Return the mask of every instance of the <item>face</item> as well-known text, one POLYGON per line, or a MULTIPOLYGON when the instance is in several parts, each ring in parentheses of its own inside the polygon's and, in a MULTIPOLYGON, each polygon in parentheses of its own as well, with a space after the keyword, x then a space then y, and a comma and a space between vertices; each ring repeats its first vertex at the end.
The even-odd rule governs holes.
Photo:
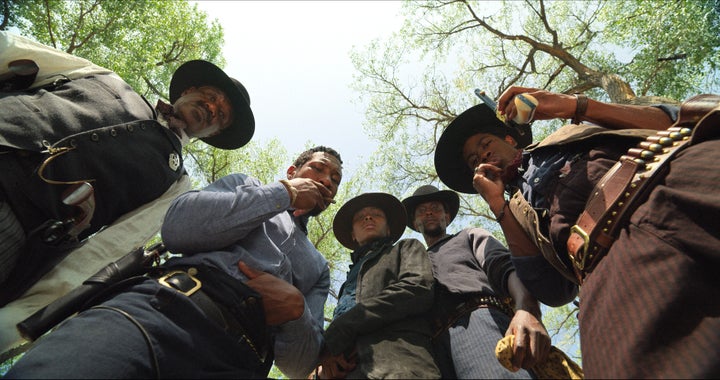
POLYGON ((390 236, 390 230, 384 211, 376 207, 368 206, 356 212, 352 220, 352 237, 361 246, 373 240, 384 237, 390 236))
POLYGON ((421 203, 415 208, 414 215, 414 225, 417 230, 424 235, 435 236, 439 236, 445 233, 447 226, 450 221, 450 214, 446 212, 443 203, 439 201, 431 201, 427 202, 421 203))
MULTIPOLYGON (((321 183, 331 192, 333 199, 335 196, 342 178, 342 170, 341 165, 336 157, 326 152, 314 152, 310 160, 298 168, 294 166, 290 166, 287 173, 289 179, 296 178, 308 178, 321 183)), ((319 209, 315 209, 308 214, 312 216, 319 214, 324 208, 319 209)))
POLYGON ((505 169, 509 164, 513 162, 518 152, 516 141, 511 136, 507 136, 503 139, 491 134, 479 133, 468 138, 463 147, 463 158, 469 168, 473 170, 480 164, 490 164, 496 166, 501 169, 505 169))
POLYGON ((208 137, 219 133, 233 122, 233 110, 229 99, 224 92, 213 86, 201 86, 199 87, 191 87, 185 90, 180 97, 173 104, 176 116, 185 123, 185 133, 191 137, 208 137))

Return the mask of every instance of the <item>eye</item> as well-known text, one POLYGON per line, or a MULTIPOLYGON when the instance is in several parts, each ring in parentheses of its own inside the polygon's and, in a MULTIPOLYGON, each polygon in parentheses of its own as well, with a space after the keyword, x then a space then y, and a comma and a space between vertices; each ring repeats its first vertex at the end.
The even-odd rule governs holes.
POLYGON ((473 169, 478 165, 478 161, 477 157, 479 157, 475 154, 474 154, 467 158, 467 165, 472 169, 473 169))

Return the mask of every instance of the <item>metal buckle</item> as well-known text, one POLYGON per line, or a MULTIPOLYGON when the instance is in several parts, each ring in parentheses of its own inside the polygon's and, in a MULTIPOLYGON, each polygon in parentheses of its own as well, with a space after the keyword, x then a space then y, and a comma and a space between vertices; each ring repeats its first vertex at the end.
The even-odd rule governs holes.
POLYGON ((575 255, 569 255, 573 263, 578 270, 583 271, 585 266, 585 261, 587 256, 587 252, 589 244, 589 237, 587 233, 583 229, 577 225, 573 225, 570 230, 571 234, 574 233, 578 235, 582 238, 584 243, 575 255), (575 257, 579 255, 580 257, 580 261, 575 257))
POLYGON ((186 296, 190 296, 191 295, 201 288, 202 284, 201 281, 189 273, 183 271, 177 270, 169 273, 157 279, 159 283, 165 286, 176 290, 186 296), (177 275, 181 275, 179 274, 186 275, 191 279, 192 279, 195 284, 191 289, 184 291, 175 287, 173 284, 167 282, 167 279, 171 277, 177 275))

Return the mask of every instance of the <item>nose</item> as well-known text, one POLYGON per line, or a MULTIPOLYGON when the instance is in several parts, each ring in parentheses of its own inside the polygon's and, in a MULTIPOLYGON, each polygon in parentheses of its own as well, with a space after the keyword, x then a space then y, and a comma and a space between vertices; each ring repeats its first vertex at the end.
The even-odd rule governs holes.
POLYGON ((332 190, 332 185, 333 183, 331 179, 330 174, 325 171, 324 171, 317 176, 317 181, 324 185, 328 189, 332 190))
POLYGON ((372 220, 372 216, 370 215, 366 215, 364 218, 364 220, 372 220))
POLYGON ((207 111, 209 116, 209 120, 207 121, 210 121, 214 119, 217 113, 217 107, 214 103, 210 102, 206 102, 205 105, 205 107, 207 111))
POLYGON ((492 152, 488 151, 484 151, 482 155, 482 163, 485 163, 491 158, 492 152))

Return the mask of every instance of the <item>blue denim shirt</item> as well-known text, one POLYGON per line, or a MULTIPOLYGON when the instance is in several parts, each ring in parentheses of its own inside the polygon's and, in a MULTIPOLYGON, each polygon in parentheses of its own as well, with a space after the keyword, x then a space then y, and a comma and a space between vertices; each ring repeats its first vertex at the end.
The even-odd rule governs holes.
POLYGON ((369 255, 365 255, 360 258, 358 262, 350 265, 347 274, 346 280, 341 290, 340 296, 338 300, 336 308, 334 309, 333 318, 341 315, 356 305, 356 293, 358 276, 363 263, 369 258, 369 255))
POLYGON ((190 191, 178 197, 169 208, 162 227, 162 238, 168 249, 183 256, 168 260, 168 265, 190 265, 205 264, 223 269, 232 276, 244 281, 246 277, 239 271, 237 264, 240 259, 258 270, 268 272, 296 286, 305 295, 305 312, 299 319, 282 324, 275 329, 275 365, 290 378, 304 377, 314 369, 323 342, 324 306, 329 292, 330 278, 328 262, 307 238, 305 230, 307 218, 296 218, 289 212, 290 200, 286 188, 279 182, 263 185, 256 179, 243 174, 232 174, 218 180, 202 190, 190 191))

